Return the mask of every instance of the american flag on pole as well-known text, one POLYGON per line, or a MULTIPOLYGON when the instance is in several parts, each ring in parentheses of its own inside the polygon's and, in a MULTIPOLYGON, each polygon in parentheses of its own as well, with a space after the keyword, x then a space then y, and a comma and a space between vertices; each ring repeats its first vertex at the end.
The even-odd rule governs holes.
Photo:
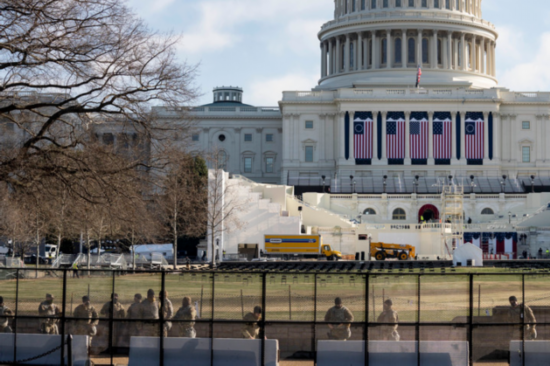
POLYGON ((422 74, 421 65, 419 64, 418 66, 417 75, 416 88, 419 88, 422 74))
POLYGON ((372 112, 356 112, 354 118, 354 155, 355 159, 372 159, 373 155, 373 119, 372 112))
POLYGON ((443 159, 447 160, 452 158, 452 122, 451 113, 447 112, 435 112, 433 122, 433 139, 434 159, 443 159))
POLYGON ((405 117, 404 112, 388 112, 386 122, 386 151, 388 159, 404 159, 405 153, 405 117))
POLYGON ((483 113, 479 112, 467 112, 465 119, 465 141, 466 159, 473 160, 479 160, 484 158, 484 120, 483 113))
POLYGON ((425 112, 412 112, 410 119, 410 155, 411 159, 428 159, 429 135, 429 125, 428 114, 425 112))

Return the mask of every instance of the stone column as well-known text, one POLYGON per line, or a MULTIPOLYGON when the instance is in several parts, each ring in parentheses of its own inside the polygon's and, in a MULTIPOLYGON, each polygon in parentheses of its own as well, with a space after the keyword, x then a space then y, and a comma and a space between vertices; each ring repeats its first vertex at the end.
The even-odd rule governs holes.
POLYGON ((326 76, 326 46, 325 42, 322 42, 321 47, 321 78, 322 78, 326 76))
POLYGON ((405 159, 404 164, 407 165, 411 165, 410 150, 410 118, 411 112, 405 112, 405 159))
POLYGON ((431 68, 436 69, 438 68, 438 31, 434 29, 432 39, 432 61, 431 68))
POLYGON ((466 59, 466 51, 465 34, 463 31, 461 34, 460 44, 461 58, 461 69, 463 70, 467 70, 468 61, 466 59))
POLYGON ((369 51, 370 53, 369 46, 369 40, 367 37, 363 40, 364 44, 363 50, 364 58, 364 68, 365 70, 369 68, 368 59, 369 51))
POLYGON ((378 162, 378 126, 377 122, 378 118, 378 111, 372 111, 373 117, 373 140, 372 144, 373 148, 373 155, 372 164, 374 165, 377 160, 378 162))
POLYGON ((477 72, 477 54, 476 39, 476 35, 473 35, 472 42, 471 50, 472 54, 472 72, 477 72))
POLYGON ((339 152, 338 161, 340 165, 344 163, 345 161, 345 112, 340 112, 338 115, 338 128, 339 146, 338 150, 339 152))
POLYGON ((332 75, 333 73, 334 64, 333 59, 334 55, 333 51, 332 40, 329 40, 328 46, 329 58, 329 66, 328 75, 332 75))
POLYGON ((363 55, 363 42, 362 33, 359 32, 358 35, 357 48, 356 52, 357 56, 357 59, 356 70, 362 70, 363 68, 363 59, 362 61, 363 55))
POLYGON ((457 118, 456 120, 457 111, 451 111, 451 119, 452 123, 451 132, 451 141, 452 149, 451 160, 451 164, 453 164, 457 162, 456 145, 456 128, 457 118))
POLYGON ((382 150, 382 161, 385 165, 387 163, 386 138, 386 133, 387 115, 388 111, 383 111, 382 114, 382 136, 381 140, 382 150))
POLYGON ((448 32, 447 37, 447 53, 446 68, 450 70, 451 69, 453 69, 452 62, 453 57, 452 54, 453 42, 452 37, 452 33, 448 32))
POLYGON ((350 37, 348 33, 346 36, 345 50, 344 61, 343 59, 344 65, 344 72, 346 72, 346 73, 350 71, 350 37))
POLYGON ((496 49, 496 42, 495 42, 492 48, 492 64, 493 76, 497 77, 496 76, 496 55, 495 57, 496 49))
POLYGON ((339 37, 337 37, 336 40, 336 67, 335 74, 337 74, 341 73, 342 68, 341 61, 341 42, 339 37))
POLYGON ((465 166, 466 164, 465 145, 465 118, 466 112, 461 111, 460 113, 461 119, 460 123, 461 125, 460 131, 461 135, 460 138, 461 143, 460 147, 461 151, 461 159, 464 163, 465 166))
POLYGON ((488 116, 489 118, 489 114, 488 112, 484 112, 483 114, 484 118, 484 163, 489 161, 489 121, 488 116))
POLYGON ((406 30, 402 30, 402 38, 401 36, 402 42, 402 68, 407 68, 408 58, 408 45, 407 32, 406 30))
POLYGON ((378 55, 376 51, 377 49, 377 43, 376 32, 374 29, 372 32, 372 48, 371 53, 372 63, 371 68, 373 69, 377 69, 378 64, 377 59, 378 59, 378 55))
POLYGON ((459 57, 459 41, 458 39, 454 39, 453 42, 454 47, 453 52, 453 69, 455 70, 459 70, 458 55, 459 57))
POLYGON ((500 117, 500 113, 496 112, 498 113, 493 113, 493 161, 499 162, 502 156, 501 149, 503 139, 501 122, 500 117))
POLYGON ((428 143, 429 147, 428 154, 428 165, 433 165, 435 164, 433 150, 433 120, 434 114, 433 110, 428 112, 429 120, 429 126, 428 124, 429 135, 428 139, 429 139, 428 143))
POLYGON ((417 64, 419 65, 423 65, 423 61, 422 54, 423 53, 422 46, 422 34, 423 30, 419 28, 417 38, 418 38, 417 43, 417 64))
POLYGON ((392 65, 392 51, 391 53, 392 47, 391 30, 387 30, 386 33, 387 46, 386 53, 387 58, 386 59, 386 67, 387 69, 391 69, 392 65))

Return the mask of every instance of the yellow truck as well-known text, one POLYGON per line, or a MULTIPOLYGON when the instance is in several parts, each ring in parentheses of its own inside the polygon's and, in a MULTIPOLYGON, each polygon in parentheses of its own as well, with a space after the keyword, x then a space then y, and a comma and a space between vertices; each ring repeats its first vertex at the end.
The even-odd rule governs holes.
POLYGON ((375 258, 376 260, 381 261, 385 260, 387 258, 396 258, 400 260, 410 260, 415 258, 415 247, 410 245, 393 244, 383 243, 371 243, 370 248, 370 256, 375 258))
POLYGON ((336 261, 342 258, 341 252, 333 250, 329 244, 323 244, 321 235, 265 235, 265 251, 268 257, 281 257, 285 259, 289 259, 298 257, 303 258, 324 258, 336 261))

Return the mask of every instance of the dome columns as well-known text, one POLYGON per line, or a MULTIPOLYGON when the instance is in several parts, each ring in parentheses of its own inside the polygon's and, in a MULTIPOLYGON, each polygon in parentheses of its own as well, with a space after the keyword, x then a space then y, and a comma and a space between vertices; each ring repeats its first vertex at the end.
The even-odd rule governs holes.
POLYGON ((493 39, 481 36, 473 33, 438 30, 427 31, 423 29, 378 29, 361 32, 354 32, 327 38, 321 42, 321 78, 364 70, 389 70, 415 68, 421 63, 425 69, 457 70, 495 77, 495 50, 496 44, 493 39), (409 57, 412 51, 415 57, 409 57), (409 49, 412 45, 416 49, 409 49), (423 50, 426 45, 428 50, 423 50))

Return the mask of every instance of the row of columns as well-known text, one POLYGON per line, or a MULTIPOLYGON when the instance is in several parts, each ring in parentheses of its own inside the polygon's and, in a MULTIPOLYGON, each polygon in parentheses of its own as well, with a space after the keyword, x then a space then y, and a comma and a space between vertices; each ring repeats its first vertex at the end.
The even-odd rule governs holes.
MULTIPOLYGON (((348 14, 353 14, 354 12, 374 10, 377 9, 410 9, 409 0, 401 0, 401 6, 398 6, 397 0, 388 0, 388 7, 384 7, 384 0, 376 0, 375 7, 372 7, 372 0, 336 0, 335 16, 344 16, 348 14), (364 1, 365 8, 362 7, 362 1, 364 1), (353 2, 355 2, 355 7, 353 6, 353 2)), ((466 12, 475 16, 481 17, 481 0, 439 0, 439 6, 436 7, 436 0, 426 0, 426 7, 430 9, 437 9, 455 11, 461 11, 466 12), (449 1, 449 7, 447 7, 446 1, 449 1)), ((422 0, 414 0, 414 8, 425 8, 422 3, 422 0)))
MULTIPOLYGON (((373 165, 376 165, 377 161, 381 165, 387 164, 386 135, 387 111, 379 111, 373 111, 373 165), (380 112, 382 117, 381 159, 378 159, 378 128, 377 117, 380 112)), ((457 158, 456 135, 457 111, 451 112, 452 122, 452 150, 451 161, 466 161, 465 136, 465 123, 466 111, 460 111, 460 121, 461 125, 460 132, 460 159, 457 158)), ((501 138, 501 126, 499 114, 493 113, 493 160, 501 160, 501 138)), ((405 112, 405 165, 411 165, 410 150, 410 118, 411 112, 405 112)), ((489 112, 484 112, 484 160, 489 160, 489 112)), ((434 112, 428 112, 429 120, 429 137, 428 164, 434 164, 433 143, 433 118, 434 112)), ((353 162, 354 156, 354 129, 349 127, 349 157, 353 162)), ((345 161, 345 137, 343 132, 339 140, 339 161, 345 161)), ((339 127, 340 131, 345 131, 345 111, 339 114, 339 127)), ((353 116, 355 112, 349 112, 350 117, 350 121, 353 121, 353 116)))
MULTIPOLYGON (((377 30, 370 31, 370 38, 361 32, 343 35, 325 40, 321 43, 321 78, 342 73, 353 71, 383 69, 381 68, 392 69, 398 68, 395 64, 394 38, 401 37, 401 62, 399 68, 405 68, 409 67, 408 56, 408 40, 412 37, 407 29, 396 30, 386 29, 384 35, 378 39, 377 30), (382 41, 385 37, 387 47, 386 54, 386 65, 384 66, 381 59, 382 41), (353 43, 353 67, 351 60, 351 47, 353 43), (398 33, 398 36, 393 36, 391 32, 398 33), (344 53, 342 56, 342 46, 344 46, 344 53)), ((427 37, 426 31, 419 28, 416 32, 416 39, 415 62, 409 66, 415 68, 422 58, 422 64, 433 69, 443 69, 469 71, 495 77, 496 75, 495 41, 487 38, 464 32, 460 32, 459 37, 453 37, 454 32, 433 30, 429 40, 429 49, 428 60, 423 60, 423 39, 427 37), (441 68, 438 57, 441 52, 441 68), (470 53, 466 52, 470 44, 470 53), (464 59, 467 54, 470 60, 464 59), (443 32, 447 34, 440 37, 443 32), (438 49, 441 43, 441 50, 438 49)))

